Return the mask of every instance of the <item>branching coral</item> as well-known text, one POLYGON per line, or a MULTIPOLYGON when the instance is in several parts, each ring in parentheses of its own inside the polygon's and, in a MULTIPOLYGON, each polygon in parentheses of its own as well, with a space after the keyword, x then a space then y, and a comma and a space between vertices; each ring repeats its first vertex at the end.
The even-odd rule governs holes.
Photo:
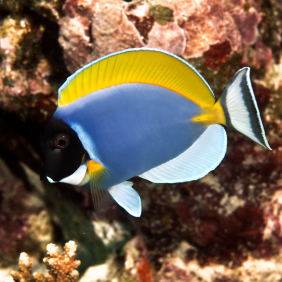
POLYGON ((31 275, 32 269, 32 265, 29 257, 27 253, 23 252, 20 255, 19 262, 19 266, 20 270, 18 271, 12 271, 12 273, 11 274, 15 282, 16 281, 32 281, 32 273, 31 275))
POLYGON ((26 253, 21 253, 19 260, 19 271, 13 271, 11 274, 15 282, 58 282, 56 281, 65 282, 74 282, 78 281, 79 275, 78 271, 76 269, 80 264, 80 260, 75 260, 76 250, 77 247, 74 241, 70 241, 65 244, 63 256, 60 256, 59 248, 54 244, 47 244, 47 253, 48 255, 43 261, 45 265, 48 270, 48 273, 44 275, 40 273, 36 273, 32 274, 32 264, 29 257, 26 253))

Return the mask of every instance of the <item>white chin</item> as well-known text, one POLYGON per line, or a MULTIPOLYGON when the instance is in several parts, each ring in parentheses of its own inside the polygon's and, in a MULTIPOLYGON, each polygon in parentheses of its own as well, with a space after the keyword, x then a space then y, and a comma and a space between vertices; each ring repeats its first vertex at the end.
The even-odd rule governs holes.
POLYGON ((87 170, 87 168, 86 164, 83 164, 71 175, 60 180, 59 182, 66 183, 74 185, 79 185, 82 181, 83 180, 87 170))
POLYGON ((52 178, 51 178, 47 176, 47 181, 48 179, 49 183, 55 183, 57 181, 53 181, 52 178))
MULTIPOLYGON (((85 176, 87 169, 87 168, 86 164, 83 164, 71 175, 60 180, 59 182, 64 183, 66 183, 74 185, 79 185, 81 183, 85 176)), ((53 181, 50 177, 47 176, 48 181, 51 183, 55 183, 57 181, 53 181)))

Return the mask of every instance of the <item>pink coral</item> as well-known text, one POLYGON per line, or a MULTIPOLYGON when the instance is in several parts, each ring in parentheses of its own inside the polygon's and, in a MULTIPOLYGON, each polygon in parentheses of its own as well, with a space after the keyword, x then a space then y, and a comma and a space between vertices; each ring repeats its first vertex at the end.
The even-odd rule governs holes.
POLYGON ((175 4, 177 8, 176 11, 176 19, 178 23, 184 30, 187 41, 185 50, 183 54, 183 58, 189 58, 202 56, 203 52, 207 51, 211 45, 221 43, 228 39, 233 50, 241 52, 242 48, 241 35, 235 24, 231 15, 227 10, 224 4, 214 1, 201 0, 193 3, 192 5, 186 1, 178 0, 175 4))
POLYGON ((99 0, 96 6, 95 13, 92 24, 92 35, 95 39, 94 58, 98 58, 100 57, 116 51, 120 51, 132 47, 143 47, 144 45, 136 29, 132 23, 128 20, 125 14, 124 10, 122 6, 117 4, 115 0, 111 0, 106 3, 102 0, 99 0))
POLYGON ((157 23, 155 23, 152 29, 149 34, 147 47, 157 48, 160 49, 165 50, 177 55, 182 55, 184 52, 186 44, 186 40, 184 32, 175 22, 171 23, 167 23, 166 25, 160 25, 157 23))
POLYGON ((255 45, 255 54, 253 58, 253 63, 254 67, 258 69, 264 67, 265 67, 268 71, 273 63, 273 55, 271 49, 265 45, 262 41, 258 41, 255 45))
MULTIPOLYGON (((92 15, 92 1, 74 1, 70 0, 65 3, 64 7, 68 17, 61 18, 59 22, 60 26, 60 33, 59 42, 64 50, 64 58, 68 66, 68 69, 73 73, 77 68, 82 66, 87 63, 87 57, 90 55, 91 51, 90 33, 89 30, 91 23, 90 19, 92 15), (75 56, 73 55, 75 51, 75 56)), ((93 6, 95 6, 95 2, 93 0, 93 6)))
POLYGON ((231 14, 232 14, 232 18, 233 18, 241 35, 242 39, 242 43, 246 45, 250 45, 254 43, 256 41, 258 34, 257 26, 261 19, 260 15, 256 9, 252 7, 250 7, 250 8, 246 13, 242 8, 236 9, 233 10, 231 14))
POLYGON ((199 57, 213 45, 219 44, 228 41, 232 51, 242 52, 244 46, 252 44, 256 41, 258 33, 257 26, 260 21, 260 14, 254 6, 245 11, 243 1, 229 1, 203 0, 188 2, 183 0, 169 1, 165 0, 153 1, 138 1, 126 4, 122 1, 110 0, 106 2, 101 0, 67 0, 64 6, 65 16, 59 21, 60 27, 60 36, 59 40, 64 50, 65 60, 68 68, 72 73, 87 62, 105 55, 131 47, 150 47, 159 48, 181 56, 185 59, 199 57))
POLYGON ((92 0, 87 1, 79 0, 67 0, 64 6, 67 15, 60 20, 60 34, 59 41, 64 49, 64 55, 69 71, 73 72, 84 65, 91 60, 95 59, 113 52, 132 47, 142 47, 144 45, 135 27, 127 18, 121 5, 112 0, 106 2, 101 0, 92 0), (74 60, 73 53, 76 53, 74 60))

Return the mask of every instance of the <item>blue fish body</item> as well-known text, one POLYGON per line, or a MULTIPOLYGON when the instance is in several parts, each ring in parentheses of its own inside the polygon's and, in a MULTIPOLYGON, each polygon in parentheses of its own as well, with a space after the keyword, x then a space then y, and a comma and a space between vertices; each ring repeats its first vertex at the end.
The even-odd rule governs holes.
POLYGON ((198 72, 184 60, 164 51, 142 48, 127 50, 115 53, 88 64, 69 77, 59 90, 58 107, 46 128, 44 136, 44 163, 42 177, 50 182, 61 182, 90 187, 93 195, 98 192, 99 196, 94 196, 94 206, 98 207, 97 203, 100 198, 108 194, 121 206, 134 216, 141 216, 141 199, 128 180, 136 175, 155 183, 177 183, 199 179, 217 167, 226 153, 227 139, 223 125, 236 130, 263 147, 270 149, 267 141, 250 80, 250 68, 244 68, 238 71, 227 85, 217 102, 208 84, 198 72))
POLYGON ((94 95, 89 95, 82 97, 70 104, 58 108, 54 116, 62 119, 68 123, 72 129, 76 129, 78 125, 89 137, 94 153, 90 148, 86 148, 90 156, 93 154, 110 173, 107 183, 107 188, 140 174, 169 160, 180 154, 193 144, 204 131, 205 127, 193 122, 191 118, 200 113, 200 107, 196 104, 182 96, 168 89, 156 85, 132 83, 115 86, 97 91, 94 95))

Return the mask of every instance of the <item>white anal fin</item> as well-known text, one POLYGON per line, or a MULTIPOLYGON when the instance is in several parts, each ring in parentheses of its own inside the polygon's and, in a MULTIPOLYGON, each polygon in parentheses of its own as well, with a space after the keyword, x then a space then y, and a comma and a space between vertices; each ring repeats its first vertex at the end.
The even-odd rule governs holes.
POLYGON ((210 125, 198 139, 184 152, 175 158, 142 174, 139 176, 152 182, 157 183, 175 183, 191 181, 201 178, 217 167, 222 160, 226 152, 227 142, 227 138, 225 130, 221 125, 216 124, 214 125, 210 125))
POLYGON ((108 191, 115 201, 122 207, 131 215, 136 217, 140 217, 142 208, 141 205, 141 201, 140 197, 136 191, 132 188, 133 183, 131 182, 126 181, 122 183, 111 187, 108 191))

